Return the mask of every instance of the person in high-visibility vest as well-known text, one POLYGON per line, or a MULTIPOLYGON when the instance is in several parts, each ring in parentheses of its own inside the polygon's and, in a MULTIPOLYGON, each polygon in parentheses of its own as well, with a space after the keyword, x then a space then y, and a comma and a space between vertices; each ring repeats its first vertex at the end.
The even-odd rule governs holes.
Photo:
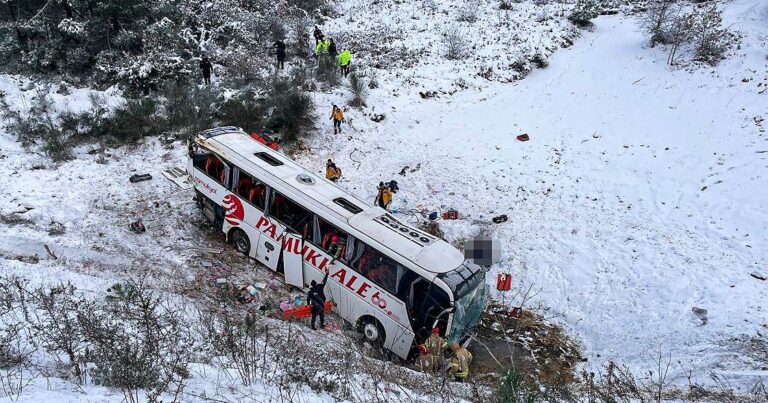
POLYGON ((330 45, 330 44, 329 40, 325 39, 323 39, 318 42, 315 48, 315 55, 319 57, 322 54, 328 54, 328 49, 330 45))
POLYGON ((344 49, 338 57, 338 60, 341 71, 341 73, 345 78, 349 73, 349 66, 352 58, 349 49, 344 49))

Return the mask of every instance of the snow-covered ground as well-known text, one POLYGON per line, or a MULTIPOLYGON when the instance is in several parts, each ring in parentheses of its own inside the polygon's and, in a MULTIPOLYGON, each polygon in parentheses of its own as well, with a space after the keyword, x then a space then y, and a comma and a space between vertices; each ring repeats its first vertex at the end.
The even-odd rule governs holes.
MULTIPOLYGON (((752 336, 768 331, 765 305, 768 284, 749 275, 768 272, 768 210, 764 206, 768 190, 768 94, 763 90, 768 83, 768 4, 759 0, 735 0, 726 7, 726 22, 744 35, 740 48, 715 68, 669 69, 663 49, 648 49, 633 17, 604 16, 570 48, 556 51, 548 67, 512 84, 478 78, 475 64, 428 60, 398 76, 396 71, 382 75, 362 111, 347 109, 343 135, 334 136, 327 116, 332 102, 343 105, 350 95, 343 90, 314 94, 322 133, 308 142, 309 151, 298 156, 301 163, 320 172, 327 158, 333 158, 346 174, 343 186, 372 202, 377 182, 396 179, 401 186, 393 207, 408 220, 414 211, 455 208, 462 212, 462 220, 440 222, 451 242, 491 232, 503 247, 502 261, 488 274, 491 287, 498 272, 512 272, 517 285, 541 290, 529 304, 565 326, 580 342, 591 366, 614 360, 640 372, 654 367, 657 354, 672 354, 675 375, 693 370, 695 382, 707 383, 710 370, 746 387, 768 379, 768 357, 758 357, 743 348, 752 336), (708 310, 706 325, 690 311, 693 306, 708 310), (463 75, 473 86, 450 95, 463 75), (421 99, 418 91, 442 90, 437 98, 421 99), (490 224, 490 217, 507 213, 508 223, 490 224), (374 113, 386 114, 379 124, 368 119, 374 113), (531 136, 527 143, 514 138, 524 132, 531 136), (406 166, 411 167, 404 177, 397 174, 406 166)), ((69 280, 94 293, 103 292, 121 272, 162 270, 164 279, 191 275, 187 267, 208 244, 193 223, 202 220, 188 195, 160 176, 163 169, 183 164, 185 147, 167 148, 154 138, 139 147, 108 150, 107 162, 81 148, 77 160, 57 165, 23 150, 10 133, 0 132, 0 214, 16 213, 29 221, 16 224, 0 223, 0 275, 17 274, 42 284, 69 280), (127 224, 141 215, 153 236, 137 236, 128 231, 127 224), (156 178, 149 182, 128 184, 129 175, 148 172, 156 178), (67 227, 64 235, 48 235, 51 220, 67 227), (42 245, 48 245, 61 259, 49 259, 42 245), (26 257, 34 255, 42 259, 35 264, 26 257)), ((48 394, 44 380, 38 380, 29 400, 80 401, 72 385, 52 385, 55 395, 48 394)), ((0 86, 16 103, 31 95, 17 77, 2 76, 0 86)), ((87 90, 75 90, 71 96, 56 98, 58 107, 76 110, 86 106, 87 90)), ((413 19, 413 25, 434 40, 444 31, 427 25, 427 17, 413 19)), ((95 388, 88 391, 93 400, 121 400, 119 393, 95 388)), ((198 393, 211 386, 200 371, 189 384, 198 393)), ((329 31, 353 23, 344 15, 327 23, 329 31)), ((331 398, 305 390, 305 401, 331 398)), ((402 42, 417 50, 415 33, 402 42)), ((493 48, 477 59, 492 60, 493 48)), ((264 394, 277 393, 264 384, 264 394)))
MULTIPOLYGON (((591 364, 613 359, 639 371, 653 368, 659 354, 672 354, 675 374, 694 370, 694 382, 707 382, 709 370, 748 386, 768 380, 768 356, 758 360, 739 348, 747 337, 766 332, 768 283, 750 277, 751 272, 766 272, 768 240, 768 139, 762 119, 768 118, 768 94, 761 92, 768 81, 768 3, 754 0, 737 0, 726 6, 725 21, 745 36, 736 54, 716 67, 696 67, 688 71, 668 68, 664 49, 648 49, 634 18, 604 15, 572 48, 557 51, 547 67, 512 85, 490 84, 483 91, 467 91, 436 99, 390 96, 381 90, 370 93, 369 108, 386 115, 385 121, 376 124, 357 112, 347 112, 350 121, 342 136, 326 135, 311 142, 311 151, 301 161, 320 170, 326 158, 333 158, 344 170, 348 188, 372 201, 378 181, 396 179, 401 187, 393 207, 408 216, 413 210, 457 208, 467 218, 442 224, 450 240, 467 238, 489 230, 500 240, 504 254, 487 279, 493 288, 496 272, 513 272, 518 285, 532 285, 541 291, 533 301, 577 335, 591 364), (708 310, 706 325, 691 313, 693 306, 708 310), (488 224, 491 217, 504 213, 511 219, 502 225, 488 224), (402 168, 420 165, 420 170, 399 177, 402 168), (529 142, 517 142, 515 135, 529 133, 529 142)), ((322 96, 318 104, 340 101, 322 96)), ((323 129, 331 133, 329 121, 323 129)))

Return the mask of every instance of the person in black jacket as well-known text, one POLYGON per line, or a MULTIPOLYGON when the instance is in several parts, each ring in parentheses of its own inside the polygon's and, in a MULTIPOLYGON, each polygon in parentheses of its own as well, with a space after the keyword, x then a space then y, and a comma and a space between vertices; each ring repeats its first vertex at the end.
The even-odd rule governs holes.
POLYGON ((208 58, 207 57, 203 57, 199 65, 203 75, 205 84, 210 86, 210 80, 212 68, 212 66, 208 58))
POLYGON ((315 280, 312 280, 310 284, 310 289, 307 296, 307 300, 311 307, 311 328, 316 331, 315 323, 318 315, 320 319, 320 327, 324 328, 324 308, 326 300, 324 289, 330 271, 326 268, 322 282, 318 284, 315 280))
POLYGON ((338 51, 335 43, 332 37, 329 41, 328 51, 328 55, 334 59, 335 60, 338 55, 338 51))
POLYGON ((276 49, 277 67, 279 69, 284 69, 284 61, 286 57, 286 48, 285 44, 283 40, 279 40, 274 43, 273 47, 276 49))

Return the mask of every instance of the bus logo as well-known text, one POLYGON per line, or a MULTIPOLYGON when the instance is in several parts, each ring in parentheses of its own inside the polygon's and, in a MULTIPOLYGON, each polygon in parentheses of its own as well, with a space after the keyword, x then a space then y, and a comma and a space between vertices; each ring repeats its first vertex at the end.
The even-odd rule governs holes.
POLYGON ((239 224, 243 222, 244 218, 244 209, 241 201, 236 197, 232 194, 228 194, 224 196, 222 204, 225 210, 225 219, 227 223, 234 226, 239 224))

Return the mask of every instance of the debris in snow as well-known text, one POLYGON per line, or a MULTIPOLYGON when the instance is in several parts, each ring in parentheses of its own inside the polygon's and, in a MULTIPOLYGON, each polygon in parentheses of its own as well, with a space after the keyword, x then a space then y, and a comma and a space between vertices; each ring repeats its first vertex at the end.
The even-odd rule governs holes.
POLYGON ((528 134, 521 134, 523 135, 519 135, 515 138, 520 141, 528 141, 530 139, 528 134))
POLYGON ((458 210, 452 209, 448 209, 448 210, 442 213, 442 218, 445 220, 455 220, 460 218, 460 214, 459 214, 458 210))
POLYGON ((54 236, 63 235, 66 231, 66 227, 61 223, 55 221, 51 221, 49 225, 48 232, 49 235, 54 236))
POLYGON ((385 115, 383 114, 374 114, 371 116, 371 120, 375 122, 380 122, 384 120, 385 119, 385 115))
POLYGON ((507 221, 508 219, 507 215, 505 214, 503 214, 492 218, 492 221, 495 223, 502 223, 507 221))
POLYGON ((45 244, 44 247, 49 256, 51 256, 54 260, 58 260, 58 258, 51 250, 47 244, 45 244))
POLYGON ((435 97, 437 97, 437 92, 435 91, 426 91, 424 92, 419 92, 420 97, 423 99, 427 99, 435 97))
POLYGON ((692 313, 702 321, 701 326, 706 325, 708 321, 707 315, 708 311, 705 309, 700 308, 696 307, 692 307, 692 313))
POLYGON ((131 176, 129 180, 131 183, 135 183, 143 181, 151 180, 152 176, 149 174, 136 174, 132 176, 131 176))
POLYGON ((752 272, 751 274, 750 272, 750 276, 756 279, 764 281, 768 280, 768 277, 767 277, 756 272, 752 272))
POLYGON ((130 224, 130 228, 134 233, 141 234, 147 231, 146 230, 146 229, 142 219, 141 218, 136 221, 130 224))
POLYGON ((410 166, 407 166, 403 167, 401 171, 400 170, 399 175, 404 176, 406 175, 406 172, 409 167, 410 166))

